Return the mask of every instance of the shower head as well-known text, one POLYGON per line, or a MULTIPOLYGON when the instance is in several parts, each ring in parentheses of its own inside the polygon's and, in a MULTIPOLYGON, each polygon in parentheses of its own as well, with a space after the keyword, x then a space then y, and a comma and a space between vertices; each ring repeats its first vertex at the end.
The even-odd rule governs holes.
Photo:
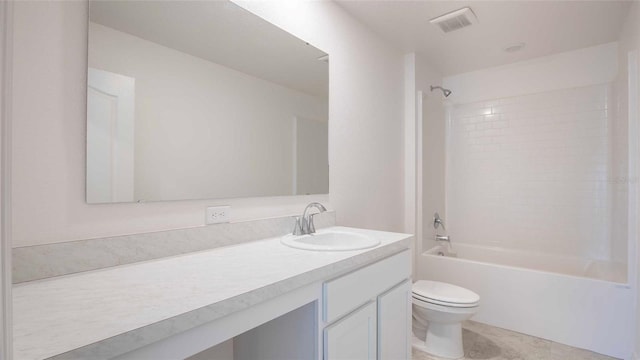
POLYGON ((440 89, 443 93, 445 97, 449 97, 447 96, 451 95, 452 91, 448 89, 446 89, 440 86, 430 86, 432 92, 435 89, 440 89))

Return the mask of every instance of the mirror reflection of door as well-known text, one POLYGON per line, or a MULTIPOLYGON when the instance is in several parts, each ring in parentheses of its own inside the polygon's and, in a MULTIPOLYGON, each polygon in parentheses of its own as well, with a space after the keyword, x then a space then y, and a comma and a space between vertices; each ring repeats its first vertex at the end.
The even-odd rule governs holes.
POLYGON ((97 69, 88 68, 87 127, 87 202, 92 203, 119 202, 129 202, 134 200, 134 129, 135 78, 97 69))
POLYGON ((305 195, 322 193, 327 192, 329 185, 328 142, 328 122, 296 116, 294 120, 294 148, 293 195, 305 195))

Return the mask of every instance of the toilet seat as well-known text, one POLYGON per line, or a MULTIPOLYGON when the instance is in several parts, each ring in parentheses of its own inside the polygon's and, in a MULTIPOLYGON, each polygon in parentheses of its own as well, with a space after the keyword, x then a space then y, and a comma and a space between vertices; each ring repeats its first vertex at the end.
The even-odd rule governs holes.
POLYGON ((452 307, 474 307, 478 306, 480 298, 477 294, 467 289, 451 284, 434 281, 420 280, 413 284, 412 291, 412 297, 417 300, 438 305, 452 307))
POLYGON ((422 297, 415 294, 412 294, 413 303, 419 305, 424 303, 441 306, 445 307, 456 308, 474 308, 479 306, 479 302, 469 303, 468 304, 452 303, 422 297))

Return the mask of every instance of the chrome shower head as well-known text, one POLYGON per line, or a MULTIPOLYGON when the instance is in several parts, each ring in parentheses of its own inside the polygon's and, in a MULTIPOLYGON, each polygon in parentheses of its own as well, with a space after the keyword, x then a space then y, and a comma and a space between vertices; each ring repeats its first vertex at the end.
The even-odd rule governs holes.
POLYGON ((432 92, 435 89, 440 89, 443 93, 445 97, 449 97, 447 96, 451 95, 452 91, 448 89, 446 89, 440 86, 430 86, 432 92))

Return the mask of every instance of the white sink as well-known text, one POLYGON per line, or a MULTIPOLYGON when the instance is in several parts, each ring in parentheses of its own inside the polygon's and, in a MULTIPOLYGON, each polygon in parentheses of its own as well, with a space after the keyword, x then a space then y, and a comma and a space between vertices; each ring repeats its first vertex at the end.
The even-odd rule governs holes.
POLYGON ((338 230, 328 229, 330 230, 318 230, 315 234, 305 235, 286 235, 280 241, 285 245, 298 249, 318 251, 340 251, 357 250, 371 248, 380 244, 379 240, 358 233, 338 230))

